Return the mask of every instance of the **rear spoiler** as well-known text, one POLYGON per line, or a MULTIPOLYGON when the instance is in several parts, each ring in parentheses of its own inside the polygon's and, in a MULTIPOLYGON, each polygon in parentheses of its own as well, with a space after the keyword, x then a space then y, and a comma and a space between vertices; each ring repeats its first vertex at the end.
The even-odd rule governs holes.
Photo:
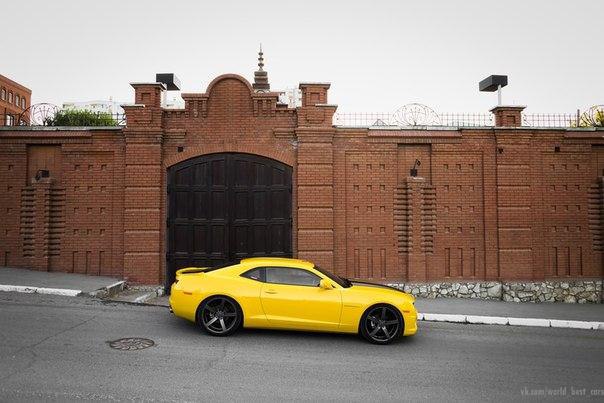
POLYGON ((176 279, 178 280, 180 276, 180 275, 187 274, 202 273, 210 268, 206 267, 189 267, 187 268, 180 269, 176 271, 176 279))

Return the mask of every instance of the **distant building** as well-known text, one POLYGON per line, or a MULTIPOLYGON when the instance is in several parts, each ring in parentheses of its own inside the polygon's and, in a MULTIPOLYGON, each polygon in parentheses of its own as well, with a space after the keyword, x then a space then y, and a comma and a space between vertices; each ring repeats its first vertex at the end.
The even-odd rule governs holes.
MULTIPOLYGON (((68 110, 85 110, 98 113, 108 113, 113 115, 117 114, 122 115, 124 111, 121 105, 127 102, 118 102, 111 100, 98 100, 78 102, 67 102, 63 103, 62 108, 68 110)), ((171 99, 164 99, 162 102, 162 107, 170 109, 177 109, 184 108, 184 103, 181 98, 180 102, 175 96, 171 99)))
POLYGON ((0 74, 0 126, 11 126, 29 123, 29 117, 22 113, 30 106, 31 98, 31 90, 20 84, 0 74))

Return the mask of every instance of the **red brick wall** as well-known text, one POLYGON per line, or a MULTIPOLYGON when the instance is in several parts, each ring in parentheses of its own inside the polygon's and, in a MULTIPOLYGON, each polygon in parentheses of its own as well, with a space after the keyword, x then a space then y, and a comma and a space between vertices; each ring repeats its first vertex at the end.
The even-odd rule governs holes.
POLYGON ((510 127, 450 130, 378 130, 332 127, 331 120, 336 107, 327 103, 328 84, 302 83, 303 106, 294 111, 278 103, 278 93, 254 93, 247 81, 235 74, 216 78, 202 94, 183 94, 185 109, 163 111, 160 105, 162 87, 158 84, 134 84, 136 105, 126 107, 128 127, 91 130, 0 128, 0 212, 0 265, 119 276, 138 283, 162 283, 166 268, 166 173, 169 166, 200 155, 223 152, 242 152, 266 156, 293 166, 293 254, 315 262, 348 277, 387 281, 411 281, 513 279, 540 280, 547 278, 602 276, 602 230, 604 143, 596 131, 531 129, 510 127), (50 179, 32 180, 33 171, 50 169, 50 179), (416 159, 421 161, 417 177, 410 177, 410 170, 416 159))

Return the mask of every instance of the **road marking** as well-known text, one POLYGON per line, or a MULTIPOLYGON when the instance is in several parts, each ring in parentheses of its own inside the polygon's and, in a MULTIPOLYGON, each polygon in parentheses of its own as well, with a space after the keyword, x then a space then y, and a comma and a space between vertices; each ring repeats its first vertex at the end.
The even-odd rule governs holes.
POLYGON ((66 296, 76 296, 82 293, 82 290, 65 289, 51 288, 41 287, 27 286, 5 285, 0 285, 0 291, 10 292, 33 293, 66 296))
POLYGON ((418 313, 418 320, 440 322, 478 324, 538 327, 566 328, 573 329, 604 330, 604 322, 590 321, 563 320, 553 319, 531 318, 502 317, 494 316, 463 315, 457 314, 446 314, 418 313))

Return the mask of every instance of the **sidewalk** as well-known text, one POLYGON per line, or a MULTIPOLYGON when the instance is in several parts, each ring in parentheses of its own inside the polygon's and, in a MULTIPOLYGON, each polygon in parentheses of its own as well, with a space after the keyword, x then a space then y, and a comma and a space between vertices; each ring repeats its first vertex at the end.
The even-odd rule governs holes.
POLYGON ((52 272, 46 272, 23 269, 0 267, 0 291, 7 291, 37 293, 70 296, 74 296, 82 294, 86 295, 102 297, 117 293, 124 288, 125 282, 116 278, 96 276, 89 276, 81 274, 52 272))

